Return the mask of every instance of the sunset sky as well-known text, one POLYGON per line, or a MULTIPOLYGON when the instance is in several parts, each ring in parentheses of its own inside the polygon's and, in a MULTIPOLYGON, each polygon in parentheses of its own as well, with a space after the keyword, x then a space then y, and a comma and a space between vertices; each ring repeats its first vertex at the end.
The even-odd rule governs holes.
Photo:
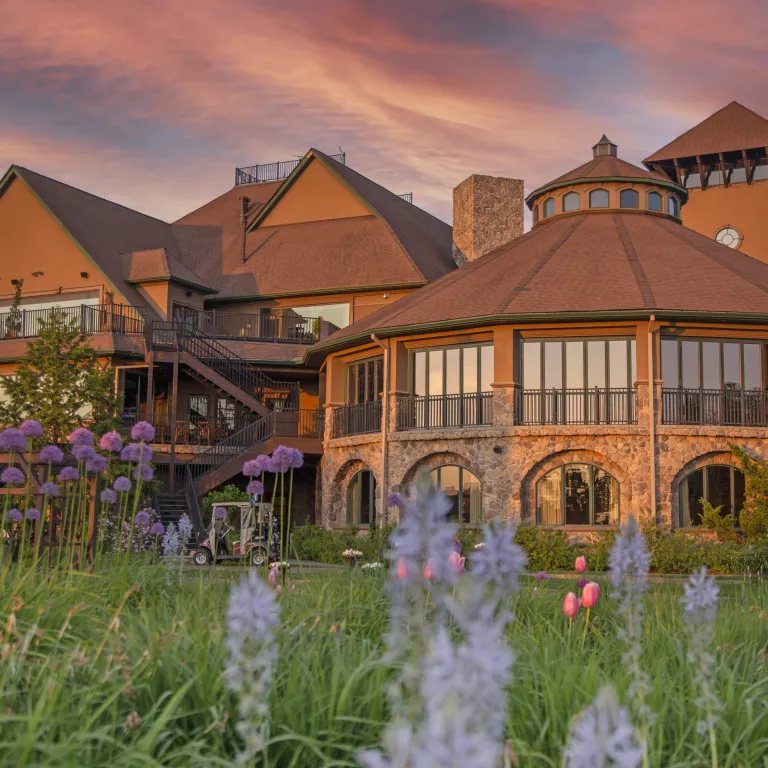
POLYGON ((471 172, 524 178, 527 191, 590 158, 590 147, 604 131, 619 147, 619 155, 634 163, 733 99, 768 117, 768 4, 760 0, 645 0, 625 3, 612 0, 199 0, 134 0, 124 3, 84 0, 0 0, 0 166, 16 163, 161 218, 175 219, 232 186, 235 167, 301 156, 311 145, 332 154, 343 148, 351 166, 397 193, 414 192, 414 202, 450 222, 452 188, 471 172))

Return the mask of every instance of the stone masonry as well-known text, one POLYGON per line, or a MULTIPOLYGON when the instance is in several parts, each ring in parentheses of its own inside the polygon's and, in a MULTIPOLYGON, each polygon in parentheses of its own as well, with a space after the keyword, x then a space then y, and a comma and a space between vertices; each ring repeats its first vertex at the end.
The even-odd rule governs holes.
MULTIPOLYGON (((514 390, 501 387, 494 389, 493 426, 422 430, 394 431, 394 408, 398 406, 393 396, 387 447, 388 463, 387 492, 407 489, 420 473, 444 464, 457 464, 473 472, 482 482, 484 517, 535 521, 535 490, 537 481, 552 469, 567 463, 587 463, 606 469, 620 484, 620 511, 623 519, 629 511, 646 514, 651 509, 649 408, 646 383, 638 385, 638 423, 634 425, 540 426, 514 426, 514 390)), ((755 457, 768 458, 768 432, 765 428, 681 426, 662 425, 656 397, 655 443, 657 519, 678 526, 679 487, 683 477, 694 469, 713 463, 736 465, 728 444, 737 444, 755 457)), ((362 469, 370 469, 381 484, 381 437, 380 433, 332 439, 327 434, 322 465, 321 519, 329 528, 346 526, 346 491, 353 474, 362 469)), ((377 498, 377 518, 381 520, 382 512, 377 498)))

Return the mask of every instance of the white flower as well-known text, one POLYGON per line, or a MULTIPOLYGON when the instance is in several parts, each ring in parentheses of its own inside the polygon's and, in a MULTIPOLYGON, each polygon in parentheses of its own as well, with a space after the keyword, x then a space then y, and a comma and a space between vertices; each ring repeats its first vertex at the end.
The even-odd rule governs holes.
POLYGON ((477 550, 481 549, 485 547, 485 543, 483 542, 478 542, 480 543, 476 543, 473 547, 473 549, 477 550))
POLYGON ((353 549, 348 549, 342 552, 342 557, 355 558, 362 557, 363 553, 361 551, 353 549))
POLYGON ((380 562, 373 562, 371 563, 367 563, 362 565, 362 570, 367 570, 382 569, 384 566, 384 564, 380 562))

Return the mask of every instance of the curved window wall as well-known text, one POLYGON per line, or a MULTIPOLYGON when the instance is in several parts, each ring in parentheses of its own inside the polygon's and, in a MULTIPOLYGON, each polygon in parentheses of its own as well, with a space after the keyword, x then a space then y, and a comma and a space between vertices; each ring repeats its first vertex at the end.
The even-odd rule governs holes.
POLYGON ((647 202, 648 200, 648 210, 659 212, 662 212, 663 208, 663 202, 661 194, 652 191, 648 195, 647 202))
POLYGON ((578 192, 569 192, 563 196, 562 201, 563 212, 567 212, 580 210, 580 196, 578 192))
POLYGON ((361 470, 354 475, 348 487, 347 494, 347 518, 350 525, 373 525, 375 521, 376 480, 372 470, 361 470))
POLYGON ((669 196, 667 202, 667 211, 670 216, 679 217, 679 204, 678 200, 673 196, 669 196))
POLYGON ((553 198, 549 198, 544 201, 543 206, 543 217, 546 218, 553 216, 555 212, 555 202, 553 198))
POLYGON ((602 208, 609 208, 610 199, 608 190, 604 189, 598 189, 596 190, 592 190, 589 195, 589 205, 591 209, 602 208))
POLYGON ((606 471, 592 465, 584 464, 567 464, 548 473, 536 484, 536 497, 537 523, 543 525, 618 525, 620 520, 619 503, 619 485, 615 478, 606 471))
POLYGON ((680 523, 681 527, 698 526, 702 523, 703 506, 702 500, 706 501, 714 507, 722 507, 721 514, 733 514, 736 524, 745 499, 745 476, 739 469, 726 465, 711 465, 692 471, 682 481, 680 491, 680 523))
POLYGON ((456 465, 443 465, 431 471, 431 478, 434 485, 446 494, 451 504, 449 515, 450 519, 463 523, 474 524, 479 524, 483 523, 482 510, 482 487, 478 478, 470 471, 456 465))
POLYGON ((620 207, 623 208, 635 209, 639 208, 639 195, 637 191, 633 189, 625 189, 620 192, 620 207))

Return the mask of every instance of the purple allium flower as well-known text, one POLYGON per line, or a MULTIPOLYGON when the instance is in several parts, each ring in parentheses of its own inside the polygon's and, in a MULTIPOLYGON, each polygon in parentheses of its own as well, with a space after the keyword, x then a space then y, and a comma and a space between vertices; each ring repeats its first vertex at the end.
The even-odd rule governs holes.
POLYGON ((40 519, 41 514, 39 510, 35 508, 29 508, 26 513, 26 519, 32 521, 40 519))
POLYGON ((11 508, 6 515, 6 520, 10 522, 21 522, 23 518, 22 514, 19 510, 15 508, 11 508))
POLYGON ((386 503, 388 507, 394 507, 401 508, 405 506, 406 500, 402 494, 398 493, 389 493, 386 499, 386 503))
POLYGON ((63 468, 60 473, 59 476, 60 481, 64 482, 69 481, 77 481, 80 476, 78 471, 76 468, 67 466, 63 468))
POLYGON ((63 461, 63 454, 59 447, 55 445, 49 445, 40 450, 39 457, 41 462, 60 463, 63 461))
POLYGON ((17 429, 11 427, 0 432, 0 450, 20 452, 25 452, 27 449, 27 438, 17 429))
POLYGON ((143 482, 148 482, 152 480, 153 476, 153 470, 151 466, 146 464, 140 464, 135 468, 133 472, 133 476, 135 480, 140 480, 143 482))
POLYGON ((216 507, 213 513, 214 517, 218 519, 223 519, 227 517, 227 510, 222 507, 216 507))
POLYGON ((77 444, 73 446, 71 453, 78 462, 85 462, 90 460, 97 456, 95 449, 92 446, 84 444, 77 444))
POLYGON ((301 451, 294 448, 289 450, 293 451, 290 462, 290 468, 294 469, 298 469, 302 467, 304 463, 304 457, 301 451))
POLYGON ((145 421, 139 421, 131 428, 131 435, 132 439, 144 442, 151 442, 155 436, 155 429, 151 424, 145 421))
POLYGON ((58 487, 55 482, 48 481, 41 484, 38 495, 46 495, 52 497, 58 496, 58 487))
POLYGON ((536 580, 540 582, 542 581, 546 581, 550 579, 550 575, 547 572, 543 571, 539 571, 536 575, 536 580))
POLYGON ((253 480, 249 482, 246 488, 247 493, 253 495, 260 496, 263 494, 264 490, 263 484, 257 480, 253 480))
POLYGON ((122 438, 120 434, 114 431, 103 434, 99 442, 99 447, 103 450, 108 452, 117 453, 121 451, 123 444, 122 438))
POLYGON ((589 579, 583 578, 584 579, 580 579, 577 583, 578 589, 582 589, 589 583, 589 579))
POLYGON ((155 536, 162 536, 165 532, 165 528, 161 522, 155 522, 150 528, 149 533, 155 536))
POLYGON ((135 463, 139 461, 139 444, 127 444, 122 450, 120 456, 121 461, 135 463))
POLYGON ((252 477, 260 475, 263 472, 271 471, 271 460, 269 456, 270 455, 262 454, 251 460, 244 463, 242 473, 246 476, 252 477))
POLYGON ((100 495, 100 499, 102 503, 107 503, 111 504, 116 502, 117 498, 116 492, 112 488, 107 488, 102 491, 100 495))
POLYGON ((135 524, 144 526, 150 524, 150 517, 147 511, 142 510, 136 513, 135 520, 135 524))
POLYGON ((271 687, 273 670, 278 656, 275 634, 279 624, 279 606, 273 592, 260 578, 256 570, 251 570, 230 592, 227 613, 227 633, 225 644, 228 654, 226 670, 227 687, 237 695, 239 719, 237 730, 244 742, 244 748, 240 758, 241 763, 247 763, 263 748, 267 735, 269 691, 271 687))
POLYGON ((572 727, 569 742, 565 752, 565 765, 569 768, 604 768, 608 766, 617 766, 621 768, 635 768, 641 764, 643 757, 643 748, 637 743, 629 712, 625 707, 621 707, 617 694, 612 687, 606 686, 600 691, 592 704, 575 718, 572 727))
POLYGON ((24 483, 24 474, 17 467, 7 467, 0 475, 0 480, 7 485, 20 485, 24 483))
POLYGON ((271 470, 273 473, 280 474, 285 472, 291 467, 294 460, 292 449, 282 445, 275 448, 272 454, 271 461, 271 470))
POLYGON ((93 473, 98 473, 105 472, 109 466, 106 457, 97 454, 88 461, 86 465, 86 471, 93 473))
POLYGON ((74 430, 70 435, 68 439, 72 446, 85 445, 93 446, 94 442, 94 436, 88 429, 81 427, 74 430))
POLYGON ((130 491, 132 487, 131 481, 127 477, 123 476, 118 476, 120 477, 116 478, 113 484, 115 490, 122 493, 130 491))
POLYGON ((493 521, 490 525, 483 526, 483 537, 484 547, 473 550, 470 556, 470 563, 473 574, 482 584, 494 584, 503 591, 517 591, 519 587, 519 578, 525 568, 527 556, 520 546, 514 542, 516 530, 513 525, 493 521))
POLYGON ((22 435, 28 438, 37 438, 42 436, 44 431, 39 421, 31 420, 26 420, 19 426, 19 431, 22 435))

